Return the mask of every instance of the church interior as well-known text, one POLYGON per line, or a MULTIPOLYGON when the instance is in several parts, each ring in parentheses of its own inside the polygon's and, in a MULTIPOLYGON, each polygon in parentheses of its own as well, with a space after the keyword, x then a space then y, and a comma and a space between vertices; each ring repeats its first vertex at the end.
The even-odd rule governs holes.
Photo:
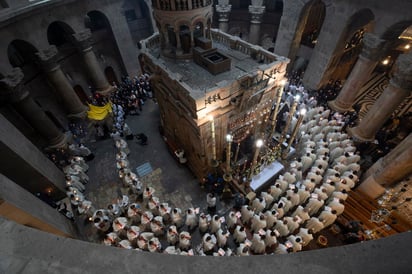
POLYGON ((0 271, 6 273, 106 272, 193 273, 227 272, 270 273, 275 269, 282 272, 345 273, 407 273, 411 271, 409 246, 412 223, 412 22, 410 1, 334 0, 88 0, 0 0, 0 130, 1 171, 0 198, 0 271))

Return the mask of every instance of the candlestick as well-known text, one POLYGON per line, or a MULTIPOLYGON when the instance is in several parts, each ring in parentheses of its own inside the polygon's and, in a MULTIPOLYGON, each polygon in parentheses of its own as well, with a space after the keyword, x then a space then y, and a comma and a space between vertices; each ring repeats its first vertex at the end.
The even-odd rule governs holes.
POLYGON ((228 174, 231 170, 230 164, 231 160, 230 158, 231 154, 231 149, 232 135, 228 134, 226 136, 227 143, 226 160, 226 171, 228 174))
POLYGON ((234 162, 236 165, 237 161, 240 148, 240 141, 239 143, 238 141, 237 146, 234 158, 234 162))
POLYGON ((289 152, 291 145, 293 142, 297 134, 299 128, 303 121, 304 117, 306 113, 306 108, 305 110, 304 108, 300 110, 300 112, 297 123, 294 128, 292 134, 292 135, 288 143, 288 145, 285 151, 282 156, 284 160, 286 158, 289 152))
POLYGON ((245 171, 247 163, 247 160, 245 160, 244 163, 242 170, 242 173, 245 171))
POLYGON ((298 102, 298 101, 300 97, 301 96, 297 95, 296 94, 294 103, 292 105, 291 109, 290 109, 288 117, 287 122, 284 128, 280 137, 279 144, 281 147, 282 145, 282 144, 286 138, 287 133, 291 123, 294 113, 295 113, 298 102))
POLYGON ((232 179, 231 168, 230 164, 231 148, 231 143, 233 139, 232 135, 228 134, 226 136, 227 143, 226 156, 226 171, 224 175, 223 176, 225 183, 226 181, 225 187, 225 191, 223 192, 227 193, 231 192, 229 187, 227 183, 231 181, 232 179))
POLYGON ((270 139, 274 134, 276 129, 277 120, 277 117, 281 100, 283 94, 284 88, 285 83, 286 85, 286 80, 284 79, 280 81, 280 83, 281 85, 277 92, 275 100, 276 100, 276 104, 272 120, 272 129, 270 137, 269 135, 270 139))
POLYGON ((211 123, 211 128, 212 144, 212 160, 215 161, 216 161, 216 146, 215 131, 214 118, 213 116, 209 116, 209 119, 211 123))
POLYGON ((256 148, 254 156, 252 162, 250 170, 249 178, 250 180, 253 175, 254 170, 257 163, 257 159, 259 155, 260 151, 261 148, 263 144, 263 140, 259 139, 256 142, 256 148))

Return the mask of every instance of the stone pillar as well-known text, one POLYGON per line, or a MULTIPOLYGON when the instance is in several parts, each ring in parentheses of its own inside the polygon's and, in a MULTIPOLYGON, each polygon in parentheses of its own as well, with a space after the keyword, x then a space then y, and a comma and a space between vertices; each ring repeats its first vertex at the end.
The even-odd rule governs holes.
POLYGON ((22 70, 19 68, 14 68, 11 74, 0 80, 0 89, 8 98, 12 102, 14 107, 37 132, 47 140, 50 148, 60 148, 66 146, 66 137, 55 125, 33 99, 29 92, 22 83, 24 76, 22 70))
POLYGON ((218 4, 215 7, 215 9, 218 15, 219 27, 219 29, 223 32, 227 33, 228 32, 229 24, 228 26, 229 19, 229 15, 231 11, 232 5, 230 5, 228 0, 219 0, 218 4))
POLYGON ((373 141, 377 132, 396 109, 402 101, 410 95, 412 88, 412 54, 406 55, 404 54, 399 56, 396 62, 397 69, 390 81, 388 85, 364 118, 360 120, 358 126, 348 129, 348 132, 351 136, 360 141, 373 141))
POLYGON ((180 30, 175 30, 176 42, 176 54, 179 55, 183 54, 183 50, 181 44, 180 34, 180 30))
POLYGON ((109 84, 102 70, 94 52, 91 43, 91 32, 89 28, 83 31, 73 34, 74 42, 78 48, 80 52, 84 62, 89 76, 97 92, 105 96, 109 96, 114 89, 114 87, 109 84))
POLYGON ((334 110, 340 112, 344 112, 352 109, 353 104, 359 91, 368 79, 379 61, 382 54, 382 47, 384 40, 380 39, 375 35, 371 33, 366 33, 363 39, 363 49, 356 63, 338 96, 335 100, 329 102, 329 106, 334 110))
POLYGON ((17 223, 28 226, 50 233, 61 236, 73 238, 77 236, 73 224, 64 216, 55 209, 51 207, 24 189, 19 186, 2 174, 0 174, 0 195, 1 199, 0 206, 0 215, 17 223))
POLYGON ((375 200, 376 199, 385 192, 385 187, 388 187, 402 180, 410 174, 412 173, 412 132, 407 137, 390 152, 385 156, 381 158, 367 171, 365 180, 356 188, 375 200))
POLYGON ((65 191, 65 180, 64 173, 50 160, 29 140, 12 124, 0 113, 0 151, 2 151, 2 157, 0 157, 0 173, 27 190, 32 193, 45 192, 49 193, 52 199, 56 201, 60 200, 66 196, 65 191))
POLYGON ((260 26, 262 19, 263 14, 265 11, 265 6, 261 6, 263 5, 263 0, 252 0, 252 5, 249 5, 249 12, 251 15, 250 27, 249 34, 249 42, 253 44, 258 44, 260 40, 260 26))
POLYGON ((68 116, 69 117, 85 118, 86 114, 87 108, 80 100, 66 77, 62 71, 60 66, 57 60, 57 54, 58 52, 56 47, 53 45, 48 48, 48 49, 37 52, 38 62, 45 72, 48 79, 59 95, 62 100, 64 105, 67 110, 68 116))

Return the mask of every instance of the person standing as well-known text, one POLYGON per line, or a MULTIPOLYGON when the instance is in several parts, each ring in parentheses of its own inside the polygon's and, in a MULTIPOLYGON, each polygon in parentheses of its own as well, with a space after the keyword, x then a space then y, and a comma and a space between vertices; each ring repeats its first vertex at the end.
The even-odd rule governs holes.
POLYGON ((208 193, 206 199, 208 208, 207 208, 209 213, 212 214, 214 214, 216 211, 216 203, 217 201, 215 195, 212 193, 208 193))

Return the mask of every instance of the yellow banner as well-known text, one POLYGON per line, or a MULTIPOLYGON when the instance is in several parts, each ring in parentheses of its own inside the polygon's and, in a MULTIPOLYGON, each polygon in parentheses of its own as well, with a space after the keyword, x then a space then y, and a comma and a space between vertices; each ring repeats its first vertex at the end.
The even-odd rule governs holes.
POLYGON ((112 110, 111 103, 109 102, 104 106, 97 106, 89 104, 87 105, 89 106, 88 117, 89 119, 98 120, 103 120, 108 114, 112 112, 112 110))

